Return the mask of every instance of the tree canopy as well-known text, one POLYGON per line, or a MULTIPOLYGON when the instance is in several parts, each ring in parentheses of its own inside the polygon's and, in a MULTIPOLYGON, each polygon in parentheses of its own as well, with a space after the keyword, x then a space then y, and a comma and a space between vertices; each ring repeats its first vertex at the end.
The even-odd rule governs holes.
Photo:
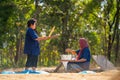
POLYGON ((94 54, 101 54, 107 56, 109 60, 110 60, 115 64, 119 63, 120 57, 120 14, 120 1, 118 0, 0 0, 0 36, 1 34, 0 41, 0 63, 2 67, 12 67, 19 66, 23 67, 25 62, 25 60, 26 56, 23 53, 25 35, 26 29, 26 25, 27 21, 31 18, 35 18, 37 21, 37 26, 38 36, 42 36, 41 32, 45 32, 47 36, 48 36, 53 27, 55 27, 53 34, 60 34, 60 37, 57 39, 49 40, 40 42, 41 50, 41 52, 39 60, 39 66, 51 66, 56 65, 59 63, 60 55, 62 54, 66 54, 65 51, 66 48, 71 48, 75 50, 79 49, 79 46, 78 41, 80 37, 84 37, 88 40, 92 56, 94 54))

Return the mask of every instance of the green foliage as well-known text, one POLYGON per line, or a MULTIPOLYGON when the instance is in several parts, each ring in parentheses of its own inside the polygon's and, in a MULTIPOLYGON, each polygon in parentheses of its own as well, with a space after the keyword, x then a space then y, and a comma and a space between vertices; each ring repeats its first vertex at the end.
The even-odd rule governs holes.
MULTIPOLYGON (((2 64, 0 64, 4 67, 16 67, 18 66, 23 67, 25 63, 26 57, 23 53, 24 43, 25 34, 26 30, 26 23, 28 19, 33 18, 36 16, 37 22, 37 27, 38 35, 41 36, 40 32, 41 33, 44 28, 47 36, 50 32, 53 26, 55 26, 55 30, 54 30, 53 34, 61 34, 61 35, 58 39, 54 39, 40 42, 41 52, 38 65, 43 66, 51 66, 56 65, 59 63, 60 55, 64 53, 64 49, 67 48, 71 48, 76 50, 79 49, 78 41, 80 37, 84 37, 88 40, 90 47, 91 53, 94 54, 105 54, 106 56, 108 44, 108 37, 109 35, 114 33, 114 27, 111 30, 111 32, 109 32, 109 23, 112 24, 114 18, 117 10, 116 7, 117 3, 116 0, 110 1, 112 0, 107 0, 107 3, 102 6, 101 2, 104 0, 40 0, 40 1, 37 7, 36 6, 34 2, 34 0, 0 0, 0 36, 1 34, 0 41, 0 48, 2 51, 0 56, 2 56, 1 60, 2 64), (3 46, 3 42, 4 44, 4 49, 3 46)), ((112 58, 114 59, 115 57, 114 52, 112 52, 112 58)), ((114 42, 117 43, 117 41, 114 42)))

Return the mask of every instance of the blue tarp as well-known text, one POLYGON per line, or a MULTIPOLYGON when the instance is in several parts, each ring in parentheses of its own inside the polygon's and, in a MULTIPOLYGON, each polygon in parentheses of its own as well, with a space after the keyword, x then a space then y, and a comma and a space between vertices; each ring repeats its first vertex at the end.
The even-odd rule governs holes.
POLYGON ((92 71, 82 71, 78 73, 81 74, 93 74, 97 72, 92 71))
MULTIPOLYGON (((48 74, 48 72, 42 71, 38 71, 26 70, 28 71, 25 70, 20 72, 8 71, 2 71, 1 74, 48 74)), ((81 74, 93 74, 97 72, 92 71, 82 71, 78 73, 81 74)))
POLYGON ((9 71, 2 71, 1 74, 48 74, 48 72, 42 71, 34 71, 28 70, 30 71, 23 71, 19 72, 9 71))

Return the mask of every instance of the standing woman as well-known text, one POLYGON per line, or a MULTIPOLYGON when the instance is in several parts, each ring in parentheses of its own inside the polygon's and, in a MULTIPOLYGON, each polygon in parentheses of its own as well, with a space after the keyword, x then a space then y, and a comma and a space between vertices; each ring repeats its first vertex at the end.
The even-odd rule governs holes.
POLYGON ((26 72, 25 73, 30 71, 29 68, 30 67, 32 67, 32 71, 35 72, 36 72, 37 63, 38 61, 38 57, 40 53, 39 41, 43 40, 52 39, 50 38, 54 38, 57 36, 47 37, 38 37, 38 36, 35 29, 36 29, 36 20, 34 19, 30 19, 29 21, 28 19, 27 26, 28 28, 27 29, 25 39, 24 49, 24 53, 27 55, 27 59, 25 67, 25 70, 22 72, 26 72))
POLYGON ((66 49, 66 52, 69 52, 73 54, 76 54, 76 59, 74 60, 69 61, 67 67, 68 71, 70 71, 70 70, 78 72, 84 70, 88 70, 89 69, 91 54, 90 56, 90 52, 87 40, 84 38, 80 38, 79 41, 79 46, 80 46, 79 50, 75 51, 76 50, 66 49))

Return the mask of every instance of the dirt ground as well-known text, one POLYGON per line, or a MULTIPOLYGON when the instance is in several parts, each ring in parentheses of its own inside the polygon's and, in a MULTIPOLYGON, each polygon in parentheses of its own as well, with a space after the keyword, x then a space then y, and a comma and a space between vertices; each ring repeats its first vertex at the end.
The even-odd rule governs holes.
MULTIPOLYGON (((119 69, 117 70, 112 70, 99 72, 92 74, 85 74, 71 73, 60 72, 56 73, 42 74, 0 74, 0 80, 120 80, 120 71, 119 69)), ((50 69, 46 68, 41 68, 37 70, 42 70, 52 72, 54 68, 48 68, 50 69)), ((10 69, 8 70, 20 71, 23 69, 10 69)))

